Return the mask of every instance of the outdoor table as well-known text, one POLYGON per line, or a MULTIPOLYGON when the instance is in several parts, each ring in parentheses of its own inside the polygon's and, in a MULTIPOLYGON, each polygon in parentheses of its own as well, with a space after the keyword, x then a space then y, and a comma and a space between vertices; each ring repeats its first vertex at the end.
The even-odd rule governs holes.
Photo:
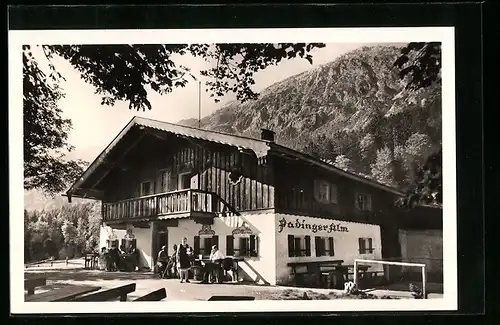
POLYGON ((26 302, 55 302, 70 301, 74 298, 78 296, 97 291, 101 289, 101 287, 95 286, 69 285, 62 288, 28 296, 24 297, 26 302))
MULTIPOLYGON (((372 266, 366 265, 358 265, 358 271, 360 276, 364 276, 364 272, 368 272, 366 271, 372 266)), ((348 270, 354 269, 354 265, 352 264, 348 264, 350 265, 342 265, 346 270, 346 276, 347 278, 349 274, 352 274, 348 272, 350 271, 348 270)), ((355 272, 351 273, 354 274, 354 273, 355 272)), ((349 279, 345 279, 347 280, 349 279)))
MULTIPOLYGON (((198 262, 203 266, 217 265, 219 267, 214 270, 217 271, 218 275, 217 277, 220 282, 222 281, 222 277, 221 279, 222 273, 222 260, 219 261, 221 262, 213 262, 212 260, 208 259, 201 259, 197 258, 199 259, 195 259, 195 262, 198 262)), ((212 275, 213 277, 213 274, 212 275)))
POLYGON ((93 269, 97 268, 98 263, 98 259, 99 255, 95 253, 91 253, 89 254, 85 254, 85 264, 84 268, 87 269, 93 269))
POLYGON ((334 267, 336 270, 338 267, 342 267, 343 260, 332 260, 328 261, 320 261, 298 262, 291 262, 286 264, 292 268, 292 275, 304 274, 302 273, 298 273, 295 269, 299 266, 305 266, 307 270, 306 273, 309 274, 313 274, 315 277, 315 285, 320 286, 322 281, 322 274, 321 267, 334 267))

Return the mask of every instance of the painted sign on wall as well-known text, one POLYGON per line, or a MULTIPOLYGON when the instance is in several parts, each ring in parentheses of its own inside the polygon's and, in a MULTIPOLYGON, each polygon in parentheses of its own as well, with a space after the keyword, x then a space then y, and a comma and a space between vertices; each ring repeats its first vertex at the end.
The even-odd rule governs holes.
POLYGON ((335 232, 349 232, 348 227, 344 226, 340 223, 333 222, 328 225, 318 224, 314 224, 306 223, 305 219, 300 220, 298 218, 294 221, 296 222, 288 221, 284 218, 283 218, 278 221, 278 233, 281 233, 285 228, 298 229, 304 229, 311 230, 312 233, 316 233, 319 231, 323 231, 328 233, 335 232))

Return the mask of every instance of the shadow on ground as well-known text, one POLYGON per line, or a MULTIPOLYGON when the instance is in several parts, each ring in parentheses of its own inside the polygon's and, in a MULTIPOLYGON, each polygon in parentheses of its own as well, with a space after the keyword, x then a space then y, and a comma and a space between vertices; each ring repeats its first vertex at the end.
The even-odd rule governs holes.
POLYGON ((96 270, 75 269, 55 270, 42 270, 38 272, 34 270, 29 269, 25 271, 25 279, 37 274, 44 274, 47 278, 47 280, 60 281, 66 280, 81 281, 125 280, 130 280, 153 279, 158 278, 157 276, 149 272, 108 272, 96 270))
MULTIPOLYGON (((377 286, 374 290, 383 290, 398 291, 409 292, 409 285, 413 282, 408 281, 409 282, 403 282, 386 285, 381 286, 377 286)), ((437 283, 427 283, 426 288, 427 293, 432 293, 443 294, 443 284, 437 283)), ((416 284, 419 288, 423 288, 422 287, 421 283, 414 282, 412 283, 416 284)))
MULTIPOLYGON (((25 279, 44 274, 48 281, 64 281, 68 280, 75 281, 95 281, 118 280, 137 280, 156 279, 159 281, 174 281, 178 279, 167 279, 161 280, 157 275, 150 272, 119 272, 121 271, 113 272, 109 272, 98 270, 72 269, 56 269, 52 270, 48 269, 43 270, 29 269, 25 271, 25 279)), ((225 282, 221 285, 245 286, 250 285, 256 286, 256 284, 251 282, 225 282)), ((191 280, 192 285, 198 285, 209 286, 212 284, 203 284, 198 281, 191 280)), ((266 286, 265 284, 260 286, 266 286)))

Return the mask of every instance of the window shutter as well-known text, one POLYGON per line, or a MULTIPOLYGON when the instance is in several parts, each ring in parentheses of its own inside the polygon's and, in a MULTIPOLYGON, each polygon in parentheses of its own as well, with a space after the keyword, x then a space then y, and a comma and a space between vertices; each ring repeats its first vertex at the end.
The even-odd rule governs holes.
POLYGON ((295 255, 294 240, 294 236, 292 235, 288 235, 288 256, 290 257, 294 257, 295 255))
POLYGON ((212 245, 216 245, 218 249, 220 247, 219 244, 219 236, 217 235, 213 235, 212 238, 212 245))
POLYGON ((333 237, 329 237, 328 239, 329 247, 329 254, 330 256, 334 256, 334 239, 333 237))
POLYGON ((314 180, 314 198, 318 201, 320 201, 320 182, 316 180, 314 180))
POLYGON ((359 252, 360 254, 364 254, 365 252, 365 242, 364 238, 359 238, 359 252))
POLYGON ((234 237, 231 235, 227 235, 226 238, 226 256, 233 256, 234 254, 234 237))
POLYGON ((254 257, 257 256, 256 245, 256 236, 254 235, 250 235, 249 243, 250 249, 250 256, 254 257))
POLYGON ((315 239, 315 245, 316 253, 316 257, 322 256, 321 244, 322 238, 316 236, 315 239))
POLYGON ((310 236, 305 236, 305 246, 306 256, 311 256, 311 243, 310 236))
POLYGON ((337 185, 335 184, 330 184, 330 202, 333 203, 337 204, 338 202, 337 185))
POLYGON ((373 238, 368 238, 368 245, 369 253, 372 253, 373 252, 372 239, 373 238))
POLYGON ((198 254, 202 253, 200 251, 200 237, 198 236, 194 236, 194 254, 198 255, 198 254))
POLYGON ((371 195, 366 195, 366 203, 367 209, 368 211, 372 211, 372 204, 371 195))

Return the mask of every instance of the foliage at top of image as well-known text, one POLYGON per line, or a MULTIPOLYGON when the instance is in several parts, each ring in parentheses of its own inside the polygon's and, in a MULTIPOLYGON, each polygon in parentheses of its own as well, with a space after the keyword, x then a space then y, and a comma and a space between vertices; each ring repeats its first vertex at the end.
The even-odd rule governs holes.
POLYGON ((44 45, 43 48, 49 53, 54 53, 64 58, 81 73, 82 78, 96 88, 96 94, 102 95, 102 104, 112 105, 118 100, 128 101, 130 109, 141 110, 152 109, 151 104, 147 97, 148 88, 162 95, 169 93, 177 87, 184 87, 190 79, 197 80, 189 67, 175 64, 175 56, 189 54, 195 57, 200 57, 214 64, 212 68, 200 71, 201 75, 211 78, 206 83, 211 96, 217 101, 229 92, 234 92, 241 102, 257 98, 258 94, 251 88, 255 83, 253 76, 256 72, 277 64, 283 60, 298 57, 306 59, 312 64, 312 56, 309 52, 315 48, 325 47, 320 43, 279 43, 277 44, 197 44, 191 45, 185 44, 175 45, 171 44, 119 45, 44 45))
POLYGON ((74 149, 68 142, 68 136, 72 126, 71 120, 62 117, 62 112, 58 105, 58 100, 65 96, 57 81, 61 76, 51 64, 49 76, 41 70, 36 60, 32 55, 29 46, 23 46, 23 87, 24 135, 24 189, 41 189, 50 194, 58 193, 83 172, 84 162, 78 160, 72 161, 63 160, 65 153, 74 149))
MULTIPOLYGON (((440 174, 429 175, 434 180, 429 183, 428 173, 426 162, 433 155, 438 154, 441 147, 441 86, 437 83, 418 89, 409 89, 410 76, 402 78, 395 63, 400 57, 402 48, 393 46, 370 46, 351 51, 324 65, 275 83, 263 91, 257 100, 230 103, 211 115, 202 119, 201 126, 206 129, 259 138, 261 127, 275 130, 277 143, 305 153, 341 169, 407 192, 408 196, 397 202, 400 207, 412 207, 416 204, 441 204, 440 174)), ((184 120, 183 124, 197 126, 198 120, 184 120)))
POLYGON ((299 57, 312 62, 311 50, 326 46, 319 43, 308 44, 302 43, 280 43, 278 44, 242 44, 148 45, 40 45, 49 64, 49 75, 45 74, 40 68, 30 46, 23 46, 23 68, 24 150, 25 190, 40 189, 50 195, 58 194, 82 174, 85 162, 65 159, 63 152, 71 151, 73 147, 67 142, 68 133, 71 129, 71 121, 62 117, 57 101, 65 95, 59 86, 59 82, 65 79, 51 62, 55 54, 64 58, 79 72, 82 79, 95 87, 95 93, 101 95, 103 105, 113 105, 117 101, 128 101, 130 109, 141 110, 152 109, 146 90, 150 89, 160 94, 166 94, 178 87, 184 87, 190 78, 195 79, 189 68, 175 63, 174 56, 188 54, 216 63, 211 69, 200 71, 201 75, 208 77, 207 85, 212 97, 217 101, 228 92, 234 92, 239 100, 243 102, 259 96, 252 88, 255 83, 253 74, 283 60, 299 57))
MULTIPOLYGON (((349 168, 355 168, 363 154, 370 160, 370 169, 356 172, 373 176, 383 183, 400 182, 396 176, 399 164, 404 164, 405 158, 397 158, 398 154, 409 157, 405 145, 411 134, 403 133, 402 139, 389 135, 397 130, 412 129, 413 120, 426 126, 416 132, 429 136, 436 145, 435 134, 440 127, 434 124, 440 112, 440 89, 441 49, 439 43, 410 43, 397 53, 390 48, 377 50, 387 54, 373 57, 370 62, 352 55, 335 61, 343 62, 332 69, 323 69, 328 79, 306 73, 293 77, 302 81, 285 92, 276 92, 274 98, 267 95, 288 81, 278 82, 259 95, 253 88, 255 73, 284 60, 298 57, 313 62, 311 50, 326 46, 321 43, 281 43, 277 44, 113 45, 41 45, 46 58, 34 58, 30 46, 23 46, 23 76, 25 125, 24 129, 25 173, 25 189, 40 189, 49 194, 59 193, 80 176, 86 163, 66 159, 63 152, 73 149, 67 140, 72 121, 63 118, 57 104, 64 93, 58 86, 63 77, 51 62, 54 55, 64 58, 79 72, 83 80, 94 86, 96 94, 102 96, 102 105, 112 105, 117 101, 127 101, 130 109, 140 110, 153 109, 147 97, 149 89, 163 95, 196 79, 190 69, 175 62, 180 55, 190 54, 213 63, 211 68, 200 72, 207 80, 207 90, 216 102, 227 93, 235 93, 239 104, 251 108, 254 102, 266 103, 265 108, 254 111, 263 119, 276 119, 274 127, 283 127, 282 138, 298 138, 296 125, 287 125, 287 120, 310 125, 328 134, 338 134, 337 143, 327 144, 334 149, 334 157, 321 157, 335 161, 339 153, 346 157, 336 160, 349 168), (351 154, 351 147, 338 143, 353 136, 342 128, 335 128, 336 124, 349 126, 358 133, 368 130, 359 141, 366 137, 363 152, 357 149, 351 154), (42 72, 37 62, 41 59, 49 61, 49 76, 42 72), (283 107, 295 108, 286 116, 277 111, 283 107), (353 80, 351 89, 340 87, 353 80), (391 166, 393 180, 385 169, 391 166), (380 67, 377 74, 372 67, 380 67), (366 145, 372 141, 375 145, 366 145)), ((428 192, 440 189, 438 176, 434 174, 435 169, 431 168, 425 172, 416 174, 414 186, 408 195, 413 195, 411 202, 418 202, 429 197, 428 192)), ((253 120, 252 114, 244 114, 232 123, 237 131, 253 120)), ((233 119, 222 110, 218 114, 229 121, 233 119)), ((431 196, 437 200, 442 196, 433 192, 431 196)))
POLYGON ((441 42, 431 42, 427 43, 423 42, 412 42, 401 50, 401 56, 395 61, 394 65, 400 69, 400 77, 403 78, 410 77, 410 81, 406 84, 406 89, 415 90, 431 86, 435 83, 441 84, 441 42))

